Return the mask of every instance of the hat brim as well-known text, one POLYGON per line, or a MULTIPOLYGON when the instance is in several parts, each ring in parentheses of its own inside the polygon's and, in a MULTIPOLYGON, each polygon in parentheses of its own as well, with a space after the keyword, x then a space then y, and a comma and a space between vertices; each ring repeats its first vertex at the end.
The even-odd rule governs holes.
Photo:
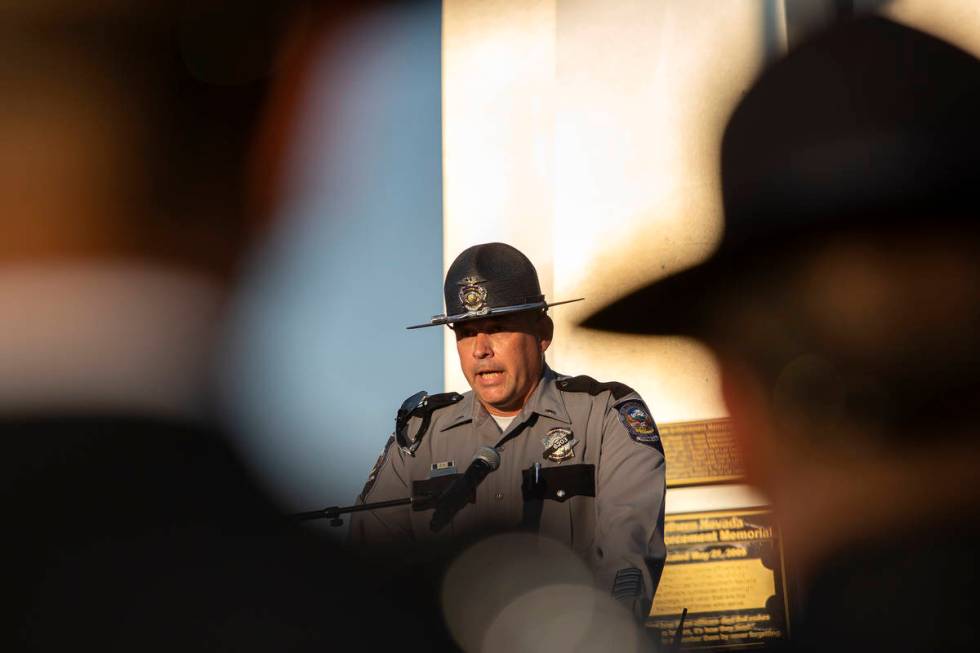
POLYGON ((726 267, 722 261, 713 258, 703 264, 682 271, 676 274, 653 282, 608 304, 582 321, 579 326, 589 329, 630 334, 669 335, 698 335, 703 332, 709 313, 709 300, 725 292, 732 279, 725 274, 726 267))
POLYGON ((415 329, 427 327, 453 324, 527 311, 543 309, 559 305, 580 301, 585 298, 575 299, 549 303, 544 301, 501 307, 488 307, 480 311, 451 315, 444 315, 434 316, 430 322, 406 327, 408 329, 415 329))

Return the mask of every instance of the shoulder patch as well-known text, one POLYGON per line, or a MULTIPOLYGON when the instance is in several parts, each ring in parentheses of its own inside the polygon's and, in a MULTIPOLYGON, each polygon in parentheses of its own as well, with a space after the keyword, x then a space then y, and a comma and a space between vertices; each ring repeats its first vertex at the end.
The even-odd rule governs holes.
POLYGON ((391 447, 395 440, 395 435, 389 436, 389 438, 382 453, 378 458, 375 463, 361 492, 357 499, 356 503, 360 504, 364 502, 366 497, 373 487, 378 475, 386 460, 391 447))
POLYGON ((593 378, 586 375, 582 375, 561 380, 557 382, 557 386, 562 390, 568 392, 585 392, 593 396, 597 395, 605 391, 611 392, 614 398, 618 400, 630 394, 635 393, 633 389, 624 384, 616 382, 611 382, 601 383, 593 378))
POLYGON ((646 405, 641 400, 629 400, 617 406, 620 421, 626 429, 631 439, 637 443, 653 447, 659 450, 663 451, 658 429, 646 405))

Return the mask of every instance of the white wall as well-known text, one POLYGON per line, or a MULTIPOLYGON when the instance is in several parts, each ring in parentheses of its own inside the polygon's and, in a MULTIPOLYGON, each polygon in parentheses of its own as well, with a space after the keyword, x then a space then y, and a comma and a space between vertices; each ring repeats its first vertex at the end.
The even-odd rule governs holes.
MULTIPOLYGON (((583 317, 627 291, 709 257, 722 232, 717 164, 720 136, 729 111, 782 40, 779 3, 754 0, 713 1, 621 0, 614 2, 535 0, 445 0, 443 20, 444 270, 467 245, 493 240, 507 241, 525 252, 537 265, 545 294, 554 301, 585 296, 588 301, 555 308, 556 338, 548 357, 551 366, 562 372, 624 382, 641 392, 659 422, 724 417, 715 361, 703 345, 685 338, 641 337, 586 331, 575 326, 583 317)), ((713 488, 700 493, 681 492, 685 509, 761 502, 743 488, 713 488)), ((446 389, 465 389, 450 331, 445 338, 446 389)))
MULTIPOLYGON (((770 3, 748 0, 726 2, 623 0, 613 3, 543 0, 449 0, 444 3, 443 76, 444 174, 444 267, 467 245, 490 240, 505 240, 526 252, 538 267, 545 293, 554 300, 585 296, 588 301, 554 309, 558 333, 548 358, 555 369, 629 383, 643 394, 662 422, 724 416, 714 360, 700 344, 680 338, 644 338, 582 331, 574 323, 627 290, 696 263, 710 254, 722 231, 716 161, 721 130, 732 107, 767 58, 770 3)), ((446 333, 446 382, 449 389, 465 388, 450 334, 446 333)))

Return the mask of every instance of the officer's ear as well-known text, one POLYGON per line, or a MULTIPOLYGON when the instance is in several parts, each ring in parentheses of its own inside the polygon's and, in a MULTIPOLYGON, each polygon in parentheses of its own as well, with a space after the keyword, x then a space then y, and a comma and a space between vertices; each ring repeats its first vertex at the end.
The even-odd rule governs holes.
POLYGON ((542 313, 539 317, 536 324, 538 342, 540 350, 542 354, 547 350, 550 345, 553 338, 554 330, 554 324, 551 318, 546 313, 542 313))

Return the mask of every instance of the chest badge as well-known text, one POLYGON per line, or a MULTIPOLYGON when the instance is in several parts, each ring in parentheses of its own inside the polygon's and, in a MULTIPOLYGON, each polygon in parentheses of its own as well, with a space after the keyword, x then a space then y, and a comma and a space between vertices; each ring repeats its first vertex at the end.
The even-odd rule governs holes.
POLYGON ((542 440, 545 449, 543 453, 543 458, 555 462, 561 462, 573 458, 574 454, 573 448, 579 441, 574 437, 570 429, 561 427, 557 427, 548 431, 547 435, 542 440))

